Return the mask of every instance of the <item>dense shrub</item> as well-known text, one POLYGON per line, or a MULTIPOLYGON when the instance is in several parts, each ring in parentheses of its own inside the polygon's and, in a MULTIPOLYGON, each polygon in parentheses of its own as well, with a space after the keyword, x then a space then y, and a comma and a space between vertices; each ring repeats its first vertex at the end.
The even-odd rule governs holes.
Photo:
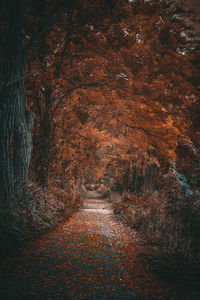
POLYGON ((16 206, 13 210, 2 208, 0 216, 0 249, 2 255, 10 249, 22 246, 25 242, 37 237, 43 233, 53 229, 57 225, 71 216, 73 212, 81 206, 82 200, 81 196, 76 192, 67 193, 67 192, 54 186, 50 191, 40 187, 35 184, 31 183, 28 189, 24 190, 18 198, 16 202, 16 206))
MULTIPOLYGON (((141 238, 146 245, 144 255, 148 258, 153 269, 161 278, 166 279, 182 288, 177 290, 177 294, 184 289, 190 289, 189 293, 190 297, 192 289, 194 294, 198 288, 198 284, 200 272, 200 207, 198 199, 193 196, 188 196, 182 199, 170 201, 169 199, 163 198, 157 193, 150 195, 135 196, 126 193, 120 198, 119 196, 114 202, 114 211, 117 216, 127 224, 138 231, 141 238), (186 280, 188 285, 183 285, 186 280)), ((184 299, 187 299, 186 294, 184 299)), ((180 295, 176 297, 182 297, 180 295)))

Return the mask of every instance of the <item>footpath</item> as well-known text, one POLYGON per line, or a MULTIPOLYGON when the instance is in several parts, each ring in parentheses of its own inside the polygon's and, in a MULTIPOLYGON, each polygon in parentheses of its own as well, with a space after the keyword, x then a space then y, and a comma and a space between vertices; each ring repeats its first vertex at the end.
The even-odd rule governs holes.
POLYGON ((29 243, 26 248, 19 250, 15 257, 7 258, 0 264, 0 299, 16 299, 25 300, 33 299, 52 300, 61 299, 65 300, 72 299, 149 299, 171 299, 163 294, 166 290, 161 283, 156 281, 149 271, 148 265, 139 255, 142 246, 139 245, 133 231, 117 221, 112 214, 111 205, 108 200, 102 199, 97 192, 92 191, 87 193, 82 209, 78 212, 68 221, 53 232, 43 235, 40 240, 29 243))

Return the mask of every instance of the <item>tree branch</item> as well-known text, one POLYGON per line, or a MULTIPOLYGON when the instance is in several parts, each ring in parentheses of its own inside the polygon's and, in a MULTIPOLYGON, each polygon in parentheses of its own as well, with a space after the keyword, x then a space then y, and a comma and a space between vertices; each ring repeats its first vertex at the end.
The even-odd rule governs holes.
POLYGON ((72 93, 74 91, 80 88, 89 87, 96 87, 105 85, 105 83, 103 82, 101 83, 95 83, 85 84, 81 84, 70 89, 66 91, 63 95, 57 102, 53 111, 55 112, 59 105, 65 97, 69 97, 72 93))
POLYGON ((70 41, 73 30, 72 27, 73 29, 72 18, 72 11, 70 11, 69 14, 69 27, 67 33, 66 31, 65 43, 62 50, 60 57, 60 59, 56 66, 55 71, 54 73, 55 77, 59 77, 60 68, 62 64, 65 54, 67 47, 70 41))
POLYGON ((60 3, 60 4, 53 8, 50 12, 46 17, 42 24, 39 25, 37 30, 33 33, 32 37, 29 42, 26 46, 24 50, 24 62, 25 64, 28 58, 28 57, 35 46, 42 37, 46 32, 48 30, 48 26, 51 22, 55 15, 59 13, 62 9, 66 7, 66 5, 69 5, 75 2, 75 0, 65 0, 60 3))
POLYGON ((149 130, 146 129, 142 127, 137 126, 133 126, 129 124, 126 123, 125 126, 130 128, 135 129, 141 130, 147 134, 148 135, 150 135, 162 140, 163 139, 162 136, 156 135, 158 134, 153 133, 149 130))

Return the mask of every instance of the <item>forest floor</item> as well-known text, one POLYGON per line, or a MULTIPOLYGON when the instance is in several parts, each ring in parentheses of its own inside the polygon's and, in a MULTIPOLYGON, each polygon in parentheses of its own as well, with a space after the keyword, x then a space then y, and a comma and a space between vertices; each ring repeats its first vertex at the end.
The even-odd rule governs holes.
POLYGON ((38 240, 31 242, 23 249, 18 249, 16 253, 11 257, 4 258, 0 265, 0 296, 1 300, 8 299, 87 299, 175 299, 169 296, 169 289, 161 282, 157 281, 151 273, 147 262, 139 255, 143 246, 139 244, 136 235, 131 229, 126 227, 120 222, 116 221, 110 209, 111 205, 108 200, 102 199, 98 193, 92 191, 87 193, 83 207, 80 211, 73 215, 72 218, 61 225, 54 231, 44 235, 38 240))

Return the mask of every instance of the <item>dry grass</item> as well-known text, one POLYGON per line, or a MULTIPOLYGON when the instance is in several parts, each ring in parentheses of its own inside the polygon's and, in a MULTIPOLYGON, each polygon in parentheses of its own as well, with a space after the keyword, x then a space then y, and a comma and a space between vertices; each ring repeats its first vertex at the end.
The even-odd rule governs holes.
POLYGON ((0 218, 0 254, 3 255, 9 250, 22 246, 25 242, 38 237, 42 234, 53 229, 55 227, 68 218, 81 206, 82 200, 81 196, 77 192, 67 193, 61 189, 55 187, 51 190, 46 190, 33 183, 29 185, 29 189, 24 191, 22 196, 18 197, 16 206, 12 211, 8 209, 1 209, 0 218))
POLYGON ((125 194, 114 202, 114 211, 116 215, 128 225, 137 230, 147 246, 144 255, 147 257, 153 269, 161 278, 171 282, 176 285, 176 295, 174 299, 197 299, 195 295, 199 294, 200 262, 200 207, 195 204, 196 200, 190 197, 181 201, 169 201, 161 199, 157 193, 152 195, 134 196, 129 194, 125 194), (182 291, 184 291, 185 298, 182 298, 182 291))

